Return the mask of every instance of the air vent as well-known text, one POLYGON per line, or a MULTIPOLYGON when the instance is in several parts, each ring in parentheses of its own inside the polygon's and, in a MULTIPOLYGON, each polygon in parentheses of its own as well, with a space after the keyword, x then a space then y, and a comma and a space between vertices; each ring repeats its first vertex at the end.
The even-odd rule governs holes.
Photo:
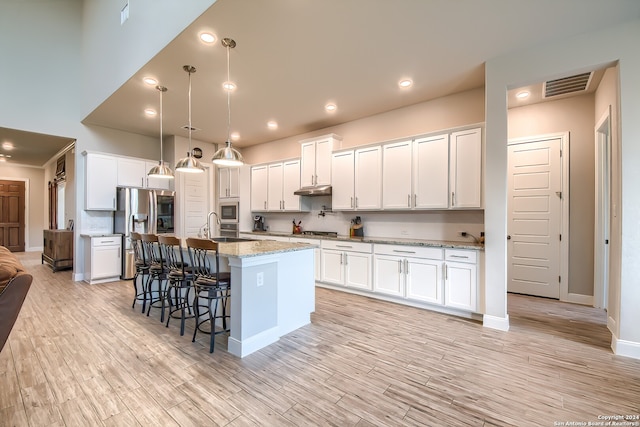
POLYGON ((579 92, 585 92, 587 89, 591 80, 592 72, 590 72, 564 78, 548 81, 544 83, 544 98, 548 98, 568 94, 579 92))

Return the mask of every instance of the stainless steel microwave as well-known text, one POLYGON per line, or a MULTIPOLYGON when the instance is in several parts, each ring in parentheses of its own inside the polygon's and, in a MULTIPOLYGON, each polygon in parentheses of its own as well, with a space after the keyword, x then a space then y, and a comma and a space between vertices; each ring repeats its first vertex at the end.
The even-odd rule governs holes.
POLYGON ((224 202, 220 204, 220 221, 224 223, 239 223, 239 202, 224 202))

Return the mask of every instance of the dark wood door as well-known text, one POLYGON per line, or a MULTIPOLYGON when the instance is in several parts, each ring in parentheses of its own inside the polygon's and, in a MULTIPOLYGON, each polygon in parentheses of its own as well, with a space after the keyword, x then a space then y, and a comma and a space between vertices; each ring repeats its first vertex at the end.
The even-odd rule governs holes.
POLYGON ((23 252, 25 248, 25 183, 22 181, 14 181, 0 180, 0 245, 7 247, 11 252, 23 252))

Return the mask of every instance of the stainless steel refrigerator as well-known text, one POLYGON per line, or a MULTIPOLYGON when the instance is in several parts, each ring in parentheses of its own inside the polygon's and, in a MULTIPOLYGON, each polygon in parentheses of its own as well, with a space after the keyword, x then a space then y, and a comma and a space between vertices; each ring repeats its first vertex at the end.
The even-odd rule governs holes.
POLYGON ((131 246, 130 232, 161 234, 159 233, 173 234, 175 217, 175 195, 173 191, 117 187, 117 209, 114 216, 114 232, 122 234, 123 238, 122 247, 122 272, 121 279, 125 280, 132 279, 135 273, 135 263, 133 250, 131 246))

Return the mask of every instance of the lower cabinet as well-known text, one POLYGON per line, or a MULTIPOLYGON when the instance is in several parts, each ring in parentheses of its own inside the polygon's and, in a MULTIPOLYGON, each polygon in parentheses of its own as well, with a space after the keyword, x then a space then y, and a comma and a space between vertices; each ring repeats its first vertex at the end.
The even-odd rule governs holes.
POLYGON ((448 249, 445 252, 445 305, 449 307, 470 311, 477 311, 477 262, 476 251, 448 249))
POLYGON ((372 290, 371 266, 372 256, 372 244, 355 242, 327 241, 323 240, 321 244, 322 249, 321 254, 321 281, 326 283, 345 286, 351 288, 366 290, 372 290))
POLYGON ((121 256, 121 236, 85 236, 85 262, 84 281, 92 284, 120 280, 122 261, 121 256))

